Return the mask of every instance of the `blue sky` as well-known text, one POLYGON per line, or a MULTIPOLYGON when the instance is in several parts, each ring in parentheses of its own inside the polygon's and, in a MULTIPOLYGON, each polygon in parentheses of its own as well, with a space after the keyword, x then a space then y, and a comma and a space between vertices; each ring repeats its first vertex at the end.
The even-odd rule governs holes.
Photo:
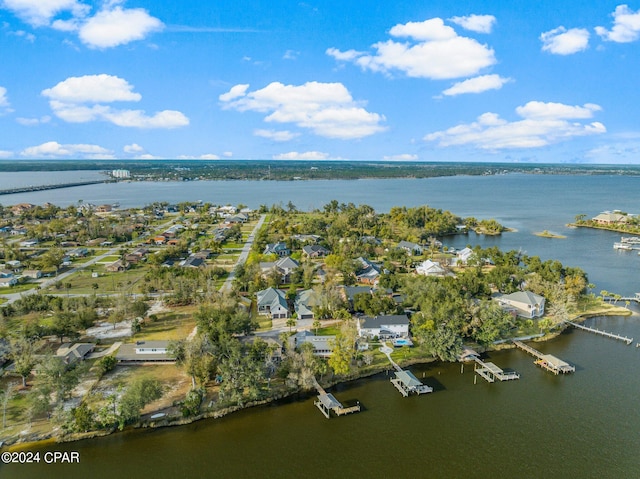
POLYGON ((121 0, 0 0, 0 159, 54 158, 313 159, 546 162, 569 163, 640 163, 640 2, 514 1, 366 1, 121 0))

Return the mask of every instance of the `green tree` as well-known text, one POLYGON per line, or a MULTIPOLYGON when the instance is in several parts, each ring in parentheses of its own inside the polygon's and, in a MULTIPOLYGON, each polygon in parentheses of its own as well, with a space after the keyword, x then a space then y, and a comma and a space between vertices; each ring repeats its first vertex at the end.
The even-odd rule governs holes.
POLYGON ((162 388, 159 381, 147 378, 143 378, 135 381, 126 389, 120 400, 117 410, 117 417, 119 425, 119 429, 122 430, 126 424, 139 420, 142 409, 151 402, 161 397, 162 393, 162 388))
POLYGON ((35 345, 33 341, 23 338, 12 338, 10 341, 11 356, 14 363, 14 371, 22 377, 22 386, 26 388, 27 382, 27 378, 38 362, 35 355, 35 345))

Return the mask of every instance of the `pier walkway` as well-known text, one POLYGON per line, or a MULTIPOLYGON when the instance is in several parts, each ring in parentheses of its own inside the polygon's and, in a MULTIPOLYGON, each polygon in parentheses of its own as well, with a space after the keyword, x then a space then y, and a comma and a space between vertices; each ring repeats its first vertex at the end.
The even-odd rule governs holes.
POLYGON ((565 323, 569 324, 577 328, 603 336, 613 339, 622 341, 629 345, 633 342, 633 338, 629 338, 624 336, 622 336, 593 328, 588 327, 569 321, 565 321, 565 323))
POLYGON ((393 361, 390 355, 393 349, 387 346, 383 341, 380 351, 384 353, 394 368, 394 377, 390 381, 405 398, 411 394, 415 394, 419 395, 433 392, 433 388, 423 384, 422 382, 415 377, 415 375, 408 370, 404 370, 397 364, 393 361))
POLYGON ((500 381, 515 380, 520 378, 519 374, 516 371, 506 372, 491 362, 483 362, 477 355, 473 358, 476 363, 474 371, 488 382, 493 383, 496 379, 500 381))
POLYGON ((356 405, 349 407, 345 407, 331 394, 326 392, 319 384, 314 377, 314 385, 318 393, 318 400, 313 403, 322 413, 328 420, 330 417, 330 413, 333 412, 336 416, 340 416, 353 413, 360 412, 361 408, 359 401, 356 405))
POLYGON ((532 355, 538 359, 533 363, 557 375, 560 373, 570 373, 575 372, 575 367, 564 361, 552 355, 546 355, 527 345, 520 341, 514 340, 513 342, 516 347, 532 355))

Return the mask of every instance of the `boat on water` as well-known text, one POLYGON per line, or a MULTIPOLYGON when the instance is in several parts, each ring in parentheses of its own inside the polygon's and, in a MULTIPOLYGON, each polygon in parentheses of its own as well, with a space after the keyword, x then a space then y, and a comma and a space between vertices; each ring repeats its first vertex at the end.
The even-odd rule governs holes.
POLYGON ((632 245, 627 243, 617 242, 615 242, 613 246, 614 249, 619 250, 624 250, 629 251, 634 249, 632 245))
POLYGON ((629 244, 633 244, 640 245, 640 237, 634 236, 632 237, 621 237, 621 243, 629 244))

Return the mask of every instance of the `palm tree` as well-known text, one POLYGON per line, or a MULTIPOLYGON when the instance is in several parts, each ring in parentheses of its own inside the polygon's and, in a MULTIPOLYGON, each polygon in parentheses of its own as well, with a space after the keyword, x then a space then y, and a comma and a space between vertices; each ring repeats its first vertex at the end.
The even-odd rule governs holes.
POLYGON ((295 326, 297 322, 295 318, 290 318, 286 321, 286 325, 289 326, 290 330, 289 332, 291 333, 292 331, 292 327, 294 327, 295 326))

